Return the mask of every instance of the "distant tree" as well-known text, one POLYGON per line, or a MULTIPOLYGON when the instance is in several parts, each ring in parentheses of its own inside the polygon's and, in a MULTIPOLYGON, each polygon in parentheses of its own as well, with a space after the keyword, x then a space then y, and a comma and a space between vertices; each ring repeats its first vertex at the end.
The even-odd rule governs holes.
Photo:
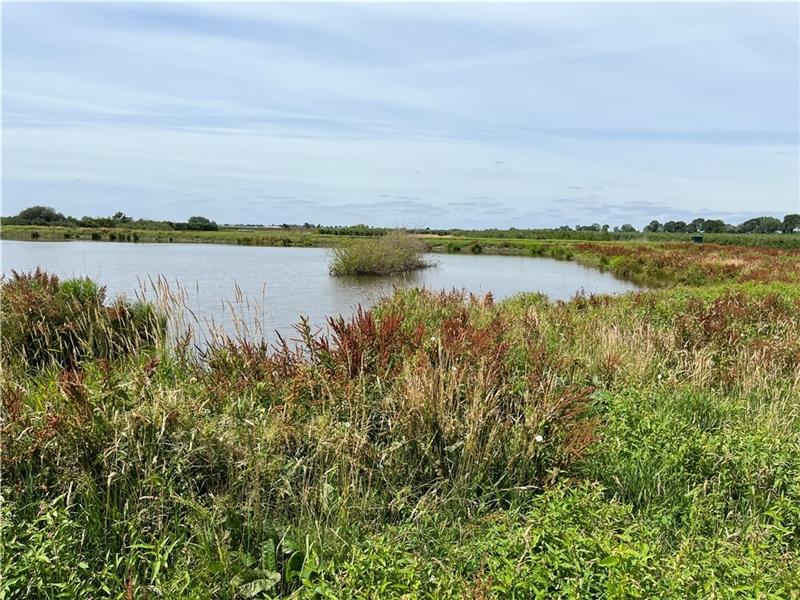
POLYGON ((703 233, 721 233, 725 231, 728 227, 725 222, 719 219, 713 219, 709 220, 704 220, 703 225, 703 233))
POLYGON ((782 225, 782 229, 783 233, 793 233, 800 228, 800 214, 789 214, 785 215, 783 221, 782 225))
POLYGON ((783 227, 783 223, 780 219, 773 217, 763 217, 756 231, 758 233, 775 233, 781 231, 783 227))
POLYGON ((687 232, 692 233, 703 232, 704 230, 705 219, 701 218, 697 218, 689 222, 687 226, 687 232))
POLYGON ((131 222, 130 225, 132 228, 148 230, 171 230, 172 228, 168 222, 151 220, 147 219, 138 219, 131 222))
POLYGON ((215 231, 219 229, 219 228, 216 222, 212 221, 205 217, 201 216, 193 216, 188 219, 187 224, 189 230, 200 230, 215 231))
POLYGON ((132 218, 127 216, 123 212, 119 211, 110 218, 116 223, 124 224, 132 222, 132 218))
POLYGON ((83 216, 79 221, 78 224, 80 227, 84 227, 95 228, 101 226, 98 222, 98 220, 87 216, 83 216))
POLYGON ((608 224, 604 224, 603 226, 602 224, 602 231, 604 232, 608 232, 609 228, 609 226, 608 224))
POLYGON ((69 224, 69 220, 62 214, 50 207, 42 206, 33 206, 23 210, 8 222, 21 225, 41 225, 45 226, 52 225, 64 225, 69 224))
POLYGON ((687 224, 683 221, 669 221, 664 224, 662 228, 664 232, 675 233, 687 233, 687 224))
POLYGON ((737 231, 741 233, 774 233, 783 229, 783 222, 775 217, 765 216, 750 219, 744 222, 737 227, 737 231))
POLYGON ((630 232, 636 232, 636 229, 630 224, 624 224, 620 227, 620 231, 623 232, 629 233, 630 232))
POLYGON ((663 230, 660 222, 656 220, 653 220, 646 226, 643 229, 644 232, 658 232, 663 230))

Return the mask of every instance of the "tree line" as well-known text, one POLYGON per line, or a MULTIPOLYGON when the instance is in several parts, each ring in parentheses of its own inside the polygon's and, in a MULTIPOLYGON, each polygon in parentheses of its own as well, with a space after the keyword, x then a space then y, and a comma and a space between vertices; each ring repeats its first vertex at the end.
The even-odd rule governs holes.
POLYGON ((23 210, 15 216, 2 218, 2 223, 6 225, 64 226, 72 227, 105 228, 123 227, 133 229, 156 230, 182 230, 215 231, 220 228, 217 223, 203 216, 192 216, 185 222, 162 221, 143 219, 134 219, 120 211, 109 217, 91 217, 85 216, 79 219, 70 216, 66 216, 50 207, 42 206, 33 206, 23 210))
MULTIPOLYGON (((51 207, 34 206, 25 209, 15 216, 2 218, 2 223, 8 225, 64 226, 95 228, 122 227, 147 230, 183 230, 216 231, 219 227, 217 223, 203 216, 192 216, 185 222, 162 221, 143 219, 133 219, 120 211, 109 217, 83 217, 79 219, 64 215, 51 207)), ((718 233, 765 234, 776 233, 791 234, 800 231, 800 213, 786 214, 782 219, 769 216, 755 217, 736 225, 726 223, 720 219, 697 218, 691 221, 672 220, 662 223, 654 219, 641 230, 645 233, 670 233, 687 234, 718 233)), ((628 223, 612 227, 607 224, 594 223, 589 225, 564 226, 553 228, 529 229, 510 228, 506 230, 492 229, 479 230, 445 229, 409 229, 414 233, 446 235, 478 235, 492 237, 526 237, 527 233, 550 233, 564 235, 575 232, 591 232, 633 234, 639 232, 634 226, 628 223)), ((385 234, 387 229, 362 224, 347 226, 328 226, 305 223, 301 225, 282 224, 281 228, 289 230, 301 230, 323 234, 353 236, 372 236, 385 234)))
POLYGON ((782 220, 771 216, 762 216, 749 219, 738 225, 728 224, 719 219, 707 219, 697 218, 688 223, 683 221, 668 221, 662 224, 655 219, 642 229, 646 232, 689 233, 743 233, 747 234, 758 233, 793 233, 800 230, 800 214, 786 214, 782 220))

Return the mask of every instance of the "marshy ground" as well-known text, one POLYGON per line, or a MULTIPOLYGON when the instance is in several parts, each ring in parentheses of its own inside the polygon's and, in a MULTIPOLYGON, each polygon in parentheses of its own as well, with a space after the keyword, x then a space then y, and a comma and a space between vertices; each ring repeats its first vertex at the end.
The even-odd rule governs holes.
MULTIPOLYGON (((42 274, 8 278, 2 285, 3 596, 9 598, 283 597, 310 598, 797 597, 800 591, 800 256, 797 251, 735 246, 579 242, 555 252, 661 288, 618 296, 581 296, 555 304, 534 293, 497 303, 487 296, 405 290, 350 319, 332 319, 326 336, 299 327, 300 344, 275 347, 243 339, 218 338, 200 353, 163 339, 163 320, 146 305, 106 302, 97 285, 59 281, 42 274)), ((551 255, 556 245, 529 241, 529 252, 551 255)))

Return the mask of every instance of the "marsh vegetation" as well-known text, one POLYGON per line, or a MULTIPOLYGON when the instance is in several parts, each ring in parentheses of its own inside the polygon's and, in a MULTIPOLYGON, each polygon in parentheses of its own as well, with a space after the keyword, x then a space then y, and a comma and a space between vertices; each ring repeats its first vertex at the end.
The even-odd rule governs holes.
POLYGON ((201 352, 165 343, 159 321, 148 316, 139 327, 115 327, 113 304, 91 300, 86 316, 36 294, 51 285, 57 298, 101 298, 94 283, 52 282, 45 273, 15 277, 3 282, 2 596, 9 598, 187 597, 192 598, 297 598, 794 597, 800 590, 800 413, 800 295, 793 254, 742 254, 731 272, 727 253, 715 253, 689 278, 680 269, 681 247, 668 260, 660 253, 619 254, 662 276, 665 288, 613 297, 580 295, 564 303, 526 293, 500 303, 488 296, 403 290, 350 318, 331 318, 326 334, 298 324, 299 346, 220 336, 201 352), (35 327, 48 332, 50 344, 17 334, 35 327), (116 343, 97 344, 104 334, 116 343))
POLYGON ((348 239, 337 245, 332 251, 329 271, 331 275, 337 276, 354 275, 387 275, 412 271, 433 266, 431 262, 426 260, 422 255, 426 250, 426 245, 419 239, 406 232, 395 230, 380 236, 348 239))

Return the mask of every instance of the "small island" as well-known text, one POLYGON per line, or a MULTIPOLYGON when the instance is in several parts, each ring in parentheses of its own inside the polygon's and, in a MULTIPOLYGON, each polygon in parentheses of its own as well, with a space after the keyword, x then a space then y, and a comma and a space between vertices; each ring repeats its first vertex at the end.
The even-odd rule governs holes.
POLYGON ((332 250, 329 272, 332 276, 387 275, 408 272, 433 266, 432 262, 425 260, 422 255, 427 246, 420 240, 405 231, 395 230, 380 236, 347 240, 332 250))

